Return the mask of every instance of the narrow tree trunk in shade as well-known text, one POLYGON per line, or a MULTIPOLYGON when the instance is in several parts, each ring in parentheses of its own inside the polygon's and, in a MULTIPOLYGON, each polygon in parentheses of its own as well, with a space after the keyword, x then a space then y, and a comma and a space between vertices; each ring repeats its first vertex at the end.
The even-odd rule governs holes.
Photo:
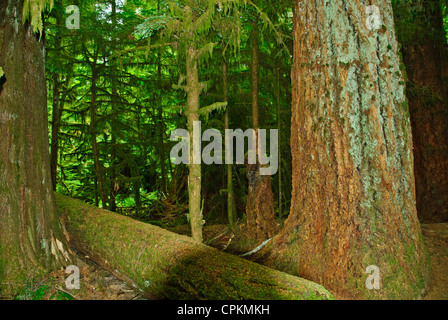
MULTIPOLYGON (((111 90, 112 100, 111 98, 112 111, 110 123, 111 127, 110 164, 111 162, 110 171, 110 179, 109 202, 108 207, 111 212, 116 212, 117 208, 116 201, 116 195, 118 191, 117 184, 117 173, 116 169, 117 161, 117 124, 117 116, 119 113, 118 88, 117 80, 118 74, 117 70, 119 65, 115 65, 111 67, 110 71, 111 83, 111 90)), ((114 0, 111 3, 111 11, 112 32, 116 34, 117 22, 117 12, 116 1, 114 0)), ((112 40, 112 47, 117 49, 117 39, 114 37, 112 40)), ((116 63, 116 59, 114 62, 116 63)))
MULTIPOLYGON (((62 116, 61 90, 61 86, 63 86, 61 73, 55 72, 53 75, 53 94, 52 113, 52 117, 50 155, 50 168, 52 183, 53 190, 56 191, 57 187, 57 168, 58 164, 59 144, 59 135, 60 127, 62 116)), ((57 30, 56 39, 56 47, 61 47, 62 37, 57 30)), ((57 14, 56 20, 58 25, 62 24, 63 22, 60 16, 57 14)), ((66 79, 67 85, 69 82, 69 78, 66 79)))
MULTIPOLYGON (((227 186, 227 212, 229 227, 231 231, 235 232, 237 228, 236 219, 237 219, 236 214, 236 207, 234 195, 233 178, 233 164, 226 164, 227 186)), ((228 88, 229 90, 228 81, 228 68, 227 63, 223 63, 222 69, 223 73, 223 88, 224 102, 228 102, 228 88)), ((225 116, 225 130, 229 129, 229 106, 227 105, 225 116)))
MULTIPOLYGON (((117 145, 117 141, 116 136, 117 130, 116 126, 117 116, 118 111, 115 109, 119 107, 116 102, 112 102, 113 108, 113 113, 111 116, 111 142, 110 146, 111 150, 110 157, 111 164, 110 171, 110 178, 109 203, 108 207, 111 212, 116 212, 117 208, 116 201, 116 195, 118 192, 118 187, 116 167, 117 163, 117 151, 116 153, 117 145)), ((115 95, 117 94, 117 90, 113 86, 112 91, 113 99, 115 99, 115 95)))
POLYGON ((403 61, 405 65, 409 83, 408 91, 409 107, 413 132, 417 205, 418 216, 421 222, 448 222, 448 80, 448 47, 443 26, 443 18, 439 1, 416 1, 420 6, 421 14, 417 15, 417 19, 424 20, 416 22, 427 24, 427 32, 435 34, 424 38, 423 43, 413 41, 409 43, 403 43, 403 61))
MULTIPOLYGON (((165 129, 163 115, 163 96, 161 90, 158 95, 157 119, 158 141, 158 145, 157 149, 159 154, 160 159, 161 177, 161 187, 163 192, 167 194, 167 176, 166 167, 165 144, 164 140, 165 134, 165 129)), ((162 59, 161 54, 162 50, 159 47, 157 58, 157 76, 158 82, 161 87, 162 84, 162 59)))
MULTIPOLYGON (((246 201, 246 236, 260 242, 268 238, 273 236, 275 223, 274 220, 275 214, 273 202, 273 197, 270 176, 262 176, 259 174, 260 170, 260 164, 257 159, 257 164, 246 164, 246 176, 248 180, 248 193, 246 201)), ((255 20, 252 24, 252 29, 250 38, 251 46, 251 86, 252 108, 252 126, 255 131, 256 136, 258 141, 259 117, 259 65, 258 28, 257 22, 255 20)), ((257 156, 261 152, 257 146, 257 156)))
POLYGON ((251 51, 251 87, 252 109, 252 123, 253 129, 257 130, 259 127, 259 62, 258 33, 258 26, 255 20, 251 25, 252 30, 250 35, 251 51))
POLYGON ((290 214, 281 233, 276 237, 267 260, 270 265, 324 285, 339 296, 350 298, 417 298, 426 287, 428 265, 416 210, 411 127, 408 112, 390 1, 376 1, 382 19, 379 30, 369 31, 366 22, 366 7, 370 5, 370 1, 317 0, 302 0, 296 6, 294 21, 294 58, 292 74, 293 93, 291 143, 293 162, 293 188, 290 214), (379 267, 378 289, 370 289, 366 283, 373 280, 366 271, 379 267))
POLYGON ((73 255, 69 250, 56 213, 50 171, 46 86, 45 81, 45 54, 43 40, 39 41, 28 25, 22 22, 23 1, 18 0, 0 1, 0 66, 4 72, 0 96, 0 278, 0 298, 25 290, 27 281, 31 281, 43 272, 69 264, 73 255))
POLYGON ((92 144, 95 172, 99 190, 100 196, 102 203, 103 208, 107 209, 107 199, 103 177, 99 155, 99 150, 97 141, 96 130, 96 92, 97 70, 94 62, 91 67, 92 69, 92 76, 90 110, 90 125, 92 144))
POLYGON ((276 109, 278 136, 279 145, 278 148, 278 194, 279 192, 278 199, 278 213, 280 218, 284 217, 283 216, 282 196, 283 192, 282 185, 282 154, 281 145, 282 137, 281 133, 282 131, 281 113, 280 94, 280 68, 277 68, 277 75, 276 96, 277 104, 276 109))

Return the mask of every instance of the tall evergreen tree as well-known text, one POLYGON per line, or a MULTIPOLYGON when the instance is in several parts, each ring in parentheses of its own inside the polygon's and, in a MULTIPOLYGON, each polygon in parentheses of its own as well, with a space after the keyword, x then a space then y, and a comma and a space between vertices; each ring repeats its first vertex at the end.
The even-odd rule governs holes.
POLYGON ((74 254, 69 249, 58 219, 51 184, 47 120, 44 49, 43 41, 38 41, 43 31, 41 16, 42 11, 50 5, 50 1, 26 1, 18 0, 10 0, 0 2, 0 65, 2 72, 3 83, 0 94, 0 179, 0 295, 15 293, 22 288, 16 285, 24 284, 33 274, 37 276, 46 271, 70 264, 74 254))
POLYGON ((447 36, 444 28, 442 10, 447 7, 447 0, 422 1, 415 0, 413 1, 393 1, 398 40, 402 46, 402 54, 407 76, 407 93, 413 133, 415 168, 417 211, 421 222, 448 222, 448 86, 448 53, 447 36))
POLYGON ((294 25, 293 97, 291 142, 293 161, 293 189, 291 211, 283 230, 276 238, 271 263, 292 273, 320 283, 344 297, 373 298, 417 298, 425 287, 428 266, 415 204, 415 187, 413 171, 412 137, 403 78, 395 35, 392 7, 388 1, 375 1, 381 15, 370 17, 365 13, 370 1, 305 1, 296 3, 294 25), (379 267, 379 290, 371 289, 365 284, 372 267, 379 267))

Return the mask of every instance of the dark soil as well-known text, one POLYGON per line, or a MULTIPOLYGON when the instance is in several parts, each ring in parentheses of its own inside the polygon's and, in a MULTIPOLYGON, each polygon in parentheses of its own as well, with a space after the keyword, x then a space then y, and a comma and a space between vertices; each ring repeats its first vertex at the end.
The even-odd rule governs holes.
POLYGON ((429 254, 431 263, 431 282, 423 299, 426 300, 448 300, 448 223, 441 223, 439 224, 426 224, 422 225, 422 230, 425 244, 429 254))

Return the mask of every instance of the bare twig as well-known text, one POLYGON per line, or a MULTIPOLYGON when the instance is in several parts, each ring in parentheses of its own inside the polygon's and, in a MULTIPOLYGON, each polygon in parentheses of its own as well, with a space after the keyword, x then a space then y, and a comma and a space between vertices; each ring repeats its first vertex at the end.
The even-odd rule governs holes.
POLYGON ((224 252, 226 249, 227 249, 235 235, 233 233, 232 235, 229 239, 228 243, 226 245, 223 249, 224 252))
POLYGON ((77 297, 70 293, 64 290, 58 286, 55 286, 55 289, 69 295, 76 300, 79 300, 77 297))

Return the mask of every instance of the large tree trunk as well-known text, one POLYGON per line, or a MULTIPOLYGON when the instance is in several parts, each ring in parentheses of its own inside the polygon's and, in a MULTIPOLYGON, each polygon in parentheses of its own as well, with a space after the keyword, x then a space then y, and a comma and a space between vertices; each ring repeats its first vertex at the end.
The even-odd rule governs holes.
POLYGON ((65 196, 56 195, 59 212, 66 224, 71 243, 75 248, 88 255, 94 261, 120 278, 141 289, 146 297, 156 299, 328 299, 333 298, 322 286, 257 264, 214 249, 185 236, 181 236, 155 226, 136 221, 126 217, 91 206, 65 196))
MULTIPOLYGON (((418 10, 420 14, 416 16, 415 24, 425 26, 427 36, 419 42, 415 36, 411 42, 401 39, 403 46, 403 60, 405 64, 409 82, 408 92, 409 104, 413 132, 417 205, 418 216, 422 222, 448 222, 448 81, 448 49, 440 4, 438 0, 415 2, 413 8, 418 10)), ((404 33, 410 33, 405 29, 399 29, 404 33)))
POLYGON ((320 283, 343 297, 370 298, 417 298, 425 287, 427 264, 415 203, 411 126, 406 105, 405 90, 395 35, 390 1, 376 1, 382 21, 378 30, 370 31, 366 26, 366 8, 371 1, 303 0, 297 4, 294 22, 294 59, 292 75, 293 87, 292 128, 291 144, 293 159, 293 189, 291 211, 284 228, 275 240, 270 263, 289 272, 320 283), (380 289, 369 290, 366 285, 368 266, 378 266, 380 271, 380 289))
POLYGON ((23 1, 18 0, 0 1, 0 66, 4 72, 4 81, 0 94, 0 253, 0 296, 12 294, 24 289, 27 281, 43 272, 70 262, 71 253, 67 247, 56 213, 50 173, 46 87, 45 83, 44 40, 38 41, 36 34, 22 20, 23 1))

